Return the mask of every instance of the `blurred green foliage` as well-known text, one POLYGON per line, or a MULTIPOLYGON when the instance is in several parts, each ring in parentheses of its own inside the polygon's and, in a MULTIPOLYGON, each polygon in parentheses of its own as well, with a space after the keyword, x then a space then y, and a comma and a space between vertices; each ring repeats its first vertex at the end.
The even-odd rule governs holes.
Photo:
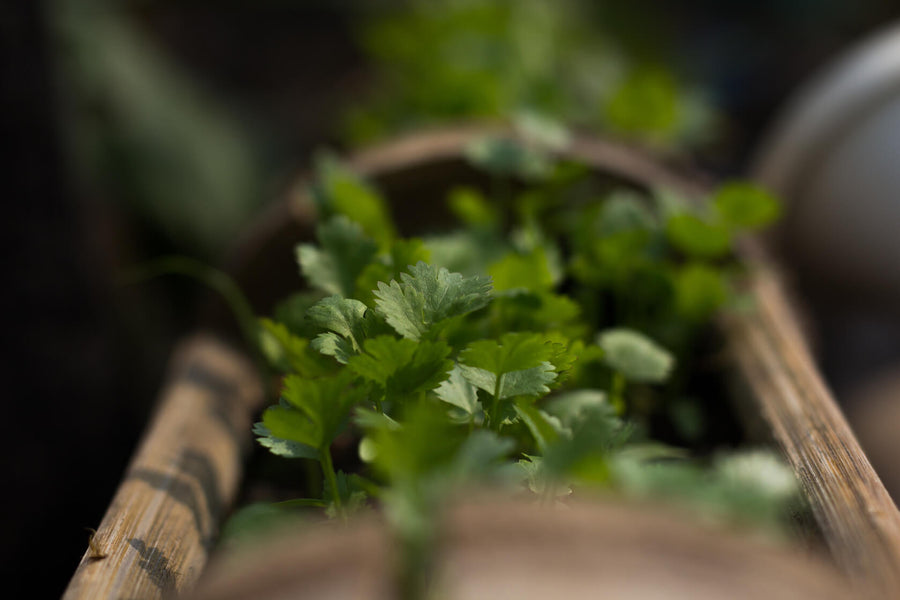
POLYGON ((699 92, 684 84, 652 51, 636 53, 627 50, 605 29, 599 4, 582 0, 446 0, 412 1, 378 14, 362 28, 361 36, 365 49, 375 60, 377 77, 373 92, 349 112, 345 127, 350 140, 361 143, 398 130, 460 119, 509 119, 522 110, 553 116, 568 124, 617 134, 663 149, 678 149, 714 135, 715 114, 699 92))

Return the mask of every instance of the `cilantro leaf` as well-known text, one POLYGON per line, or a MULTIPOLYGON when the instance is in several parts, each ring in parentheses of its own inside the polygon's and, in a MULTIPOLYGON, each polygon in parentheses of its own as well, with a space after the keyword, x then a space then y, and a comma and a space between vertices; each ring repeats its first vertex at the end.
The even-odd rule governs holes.
POLYGON ((399 278, 401 273, 407 272, 410 265, 414 265, 421 261, 428 262, 430 258, 430 252, 422 240, 414 238, 406 240, 397 240, 392 244, 388 253, 366 267, 357 278, 355 297, 363 301, 368 305, 374 304, 375 299, 374 292, 379 282, 387 282, 399 278))
POLYGON ((583 419, 586 412, 607 403, 605 391, 586 389, 580 389, 556 395, 542 407, 547 413, 558 418, 564 426, 571 427, 583 419))
POLYGON ((596 233, 601 236, 608 236, 627 231, 653 230, 658 227, 657 218, 650 210, 645 202, 636 193, 628 191, 619 191, 612 194, 601 206, 596 221, 593 225, 596 233))
POLYGON ((476 388, 465 377, 459 365, 455 365, 450 372, 449 376, 435 391, 438 398, 447 403, 461 409, 470 415, 474 415, 478 412, 479 406, 476 388))
POLYGON ((364 424, 367 437, 371 440, 370 456, 374 469, 390 481, 414 482, 416 478, 449 462, 464 440, 464 430, 454 426, 446 419, 446 410, 437 403, 429 401, 419 401, 406 406, 400 424, 390 420, 368 418, 364 424))
POLYGON ((350 358, 347 364, 349 369, 358 375, 379 385, 385 392, 387 399, 393 399, 407 397, 412 394, 432 390, 448 377, 448 373, 453 366, 453 361, 447 358, 450 352, 449 346, 441 341, 415 341, 407 339, 400 339, 390 336, 379 336, 365 341, 363 353, 350 358))
POLYGON ((781 207, 778 201, 762 188, 746 182, 731 182, 720 187, 715 193, 713 200, 713 204, 721 217, 729 224, 734 227, 749 229, 758 229, 774 222, 780 216, 781 207))
POLYGON ((367 308, 362 302, 352 299, 345 299, 338 295, 334 295, 323 299, 311 307, 307 312, 308 317, 315 325, 332 331, 316 336, 311 346, 323 354, 335 357, 337 361, 345 365, 352 355, 359 352, 366 334, 365 329, 365 317, 367 308))
POLYGON ((477 276, 469 277, 430 265, 423 261, 409 267, 409 273, 401 273, 401 283, 393 280, 388 284, 380 282, 375 293, 377 310, 398 333, 407 339, 420 340, 436 323, 451 317, 463 315, 483 307, 490 301, 491 282, 489 278, 477 276))
POLYGON ((731 235, 728 225, 707 221, 691 213, 686 212, 671 216, 666 223, 666 233, 673 246, 690 257, 713 259, 725 256, 731 250, 731 235))
POLYGON ((581 320, 581 307, 577 302, 567 296, 550 292, 534 292, 521 289, 514 289, 497 295, 490 308, 491 321, 499 331, 558 331, 572 338, 582 337, 585 332, 586 325, 581 320))
POLYGON ((340 364, 347 364, 350 358, 355 354, 355 350, 351 341, 332 332, 327 332, 319 335, 311 341, 310 346, 322 354, 334 357, 340 364))
POLYGON ((317 180, 312 187, 313 196, 320 210, 326 215, 340 214, 351 218, 358 223, 368 236, 377 241, 380 247, 387 247, 396 235, 396 231, 385 201, 377 191, 330 155, 322 155, 317 160, 317 180))
POLYGON ((550 359, 555 352, 543 335, 530 333, 509 333, 502 336, 499 342, 492 340, 481 340, 469 344, 460 355, 460 369, 467 380, 475 386, 488 392, 498 400, 520 395, 539 396, 549 392, 547 385, 557 377, 550 359))
POLYGON ((674 277, 676 310, 689 320, 700 321, 708 318, 728 301, 728 291, 723 274, 719 270, 701 263, 693 263, 676 270, 674 277))
POLYGON ((284 324, 263 318, 259 320, 260 328, 260 346, 263 354, 272 365, 283 372, 291 371, 307 377, 319 377, 333 371, 332 367, 314 351, 315 343, 310 343, 308 339, 293 335, 284 324))
POLYGON ((498 224, 500 219, 496 206, 487 200, 479 189, 468 187, 460 187, 451 190, 448 199, 449 206, 454 215, 461 221, 473 227, 492 228, 498 224))
POLYGON ((357 300, 344 298, 338 295, 333 295, 319 301, 307 311, 308 318, 318 326, 334 332, 349 340, 354 350, 358 352, 365 337, 364 320, 367 309, 366 305, 357 300))
POLYGON ((331 294, 337 294, 348 297, 352 295, 357 277, 375 256, 377 248, 375 242, 364 233, 361 227, 340 214, 317 227, 317 236, 322 248, 309 244, 298 245, 296 253, 302 272, 310 285, 331 294))
POLYGON ((302 443, 281 438, 274 436, 264 423, 259 422, 254 424, 252 431, 257 437, 257 441, 275 455, 290 458, 301 458, 318 459, 318 451, 314 448, 308 445, 302 443))
POLYGON ((674 365, 675 359, 670 353, 639 332, 624 328, 606 330, 597 335, 598 345, 605 351, 604 360, 609 366, 629 379, 636 382, 657 383, 663 382, 668 376, 674 365))
POLYGON ((537 248, 527 254, 509 253, 500 260, 489 267, 488 271, 496 291, 516 289, 524 289, 539 292, 548 292, 553 288, 556 282, 551 272, 545 251, 541 248, 537 248))
POLYGON ((295 375, 285 377, 282 395, 285 402, 267 409, 263 415, 263 424, 275 437, 301 443, 321 451, 325 450, 337 434, 353 406, 361 400, 365 392, 363 388, 352 386, 352 373, 343 370, 336 376, 318 379, 305 379, 295 375))
POLYGON ((573 475, 597 482, 605 481, 609 477, 607 459, 611 453, 624 446, 633 434, 633 428, 616 416, 615 411, 607 402, 600 404, 587 404, 582 408, 581 417, 572 426, 572 434, 568 436, 560 436, 555 443, 549 444, 545 451, 542 466, 548 476, 554 479, 561 479, 573 475))
POLYGON ((515 411, 531 432, 540 450, 545 451, 548 446, 558 440, 561 435, 572 434, 562 424, 559 419, 541 410, 525 399, 518 399, 514 405, 515 411))
POLYGON ((482 168, 491 173, 498 175, 513 175, 528 179, 539 179, 549 176, 552 171, 553 163, 549 154, 527 146, 516 140, 502 137, 484 137, 472 141, 465 149, 465 156, 472 164, 482 168))
POLYGON ((273 310, 273 320, 286 326, 289 332, 300 337, 311 338, 316 335, 317 329, 306 317, 306 313, 309 308, 323 297, 320 291, 305 291, 292 294, 277 304, 273 310))

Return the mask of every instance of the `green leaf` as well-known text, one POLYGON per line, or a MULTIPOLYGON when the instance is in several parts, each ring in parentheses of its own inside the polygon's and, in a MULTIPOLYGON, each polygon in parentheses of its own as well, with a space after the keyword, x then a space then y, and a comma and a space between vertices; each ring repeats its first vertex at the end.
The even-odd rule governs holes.
POLYGON ((680 119, 679 92, 675 81, 670 73, 660 68, 642 67, 632 71, 616 91, 612 94, 604 107, 604 113, 609 125, 618 131, 666 141, 676 134, 680 119))
POLYGON ((607 460, 611 453, 623 447, 633 434, 633 428, 617 417, 613 408, 608 403, 583 405, 579 419, 571 425, 572 435, 560 438, 546 448, 543 464, 546 475, 554 479, 565 479, 573 475, 588 481, 603 482, 608 478, 607 460))
POLYGON ((545 412, 558 418, 565 427, 572 427, 583 419, 587 412, 607 404, 606 393, 600 390, 586 389, 582 389, 555 395, 542 406, 545 412))
POLYGON ((396 235, 395 227, 389 213, 387 204, 376 190, 330 155, 322 155, 317 160, 317 180, 311 189, 320 209, 327 216, 341 214, 358 223, 366 234, 377 242, 380 247, 387 248, 396 235))
MULTIPOLYGON (((266 535, 282 529, 287 525, 299 522, 305 517, 281 503, 256 502, 243 507, 236 511, 225 523, 222 527, 219 543, 224 545, 248 543, 266 535)), ((319 501, 316 506, 322 505, 319 501)))
POLYGON ((421 485, 423 476, 449 463, 465 439, 465 430, 451 424, 446 417, 446 408, 441 404, 431 401, 418 401, 405 406, 399 427, 388 421, 370 420, 365 431, 371 442, 372 467, 391 482, 405 482, 412 485, 421 485))
POLYGON ((303 274, 310 285, 331 294, 338 294, 349 298, 353 293, 357 277, 375 256, 377 248, 375 242, 365 234, 359 225, 342 216, 336 216, 317 228, 317 235, 321 248, 306 243, 297 247, 297 258, 303 274))
POLYGON ((443 382, 435 391, 438 398, 447 403, 461 409, 470 415, 476 415, 479 409, 479 403, 477 397, 477 390, 465 377, 458 364, 450 372, 448 379, 443 382))
POLYGON ((500 218, 496 207, 488 201, 478 189, 467 187, 460 187, 452 190, 449 195, 448 200, 449 207, 453 213, 461 222, 472 227, 491 228, 499 223, 500 218))
POLYGON ((605 351, 604 360, 611 368, 623 375, 628 379, 636 382, 659 383, 666 380, 674 365, 675 360, 672 355, 649 338, 638 332, 623 328, 605 330, 598 335, 598 345, 605 351))
POLYGON ((286 326, 290 333, 301 338, 313 338, 319 330, 306 318, 306 311, 323 297, 320 291, 306 291, 292 294, 277 304, 273 310, 273 320, 286 326))
POLYGON ((555 284, 554 278, 549 268, 549 264, 543 248, 538 248, 526 254, 510 253, 489 267, 488 272, 492 279, 495 291, 501 291, 515 289, 524 289, 539 292, 551 291, 555 284))
POLYGON ((775 198, 762 188, 747 182, 730 182, 720 187, 716 192, 713 198, 713 204, 724 221, 735 228, 758 229, 771 224, 779 218, 781 211, 781 205, 775 198))
POLYGON ((531 110, 523 110, 517 112, 514 118, 514 125, 517 131, 527 142, 539 147, 554 151, 562 151, 571 144, 571 134, 562 122, 541 113, 531 110))
POLYGON ((370 263, 357 278, 355 296, 368 305, 374 304, 375 300, 374 292, 379 282, 387 282, 399 278, 401 273, 408 272, 409 267, 421 261, 429 262, 431 254, 422 240, 415 238, 404 240, 397 240, 391 245, 390 252, 385 255, 378 261, 370 263))
POLYGON ((426 238, 425 243, 431 255, 431 264, 448 269, 452 272, 459 272, 467 276, 483 274, 491 263, 499 259, 508 249, 508 245, 504 239, 495 232, 481 229, 465 229, 426 238))
POLYGON ((318 460, 318 451, 314 448, 308 445, 274 436, 268 428, 262 423, 255 423, 252 431, 257 436, 257 440, 262 446, 267 448, 270 452, 276 455, 288 458, 306 458, 318 460))
POLYGON ((490 302, 491 281, 487 278, 478 276, 468 277, 420 262, 409 268, 409 273, 401 273, 401 283, 394 280, 387 284, 380 282, 375 293, 377 309, 398 333, 407 339, 418 340, 436 324, 445 319, 466 314, 483 307, 490 302))
POLYGON ((270 363, 283 372, 291 371, 306 377, 320 377, 332 371, 332 367, 313 351, 315 344, 310 344, 309 340, 293 335, 284 324, 275 322, 264 318, 259 320, 260 326, 260 345, 263 354, 270 363))
POLYGON ((536 149, 528 147, 514 139, 495 137, 484 137, 469 143, 465 149, 465 156, 474 165, 496 175, 513 175, 528 179, 537 179, 549 176, 552 171, 553 164, 548 154, 541 152, 536 149))
POLYGON ((490 306, 491 321, 495 323, 498 331, 559 331, 573 338, 582 337, 587 326, 581 320, 581 306, 570 297, 550 292, 534 292, 521 289, 515 289, 498 294, 490 306))
MULTIPOLYGON (((337 471, 335 478, 337 490, 337 494, 341 501, 341 505, 339 509, 334 503, 330 503, 326 509, 326 515, 330 518, 335 518, 342 514, 345 516, 352 514, 364 506, 367 496, 367 492, 361 485, 365 480, 355 475, 348 475, 343 471, 337 471)), ((323 487, 327 487, 328 482, 323 482, 323 487)))
POLYGON ((551 444, 557 441, 561 435, 571 435, 571 431, 567 430, 557 418, 539 409, 526 399, 519 399, 514 403, 514 408, 520 419, 525 423, 535 440, 539 449, 543 452, 551 444))
POLYGON ((476 430, 467 437, 456 452, 452 462, 446 470, 445 477, 454 485, 458 486, 462 484, 476 480, 483 480, 494 485, 506 483, 509 479, 517 479, 509 465, 503 465, 500 461, 514 450, 515 442, 511 439, 500 436, 494 432, 487 430, 476 430))
POLYGON ((453 361, 447 358, 450 352, 449 346, 441 341, 415 341, 407 339, 398 339, 391 336, 379 336, 365 341, 363 353, 349 358, 348 368, 358 375, 377 384, 384 389, 387 399, 403 398, 413 394, 432 390, 448 377, 448 373, 453 366, 453 361))
POLYGON ((356 352, 352 343, 348 338, 343 338, 332 332, 327 332, 319 335, 311 342, 310 346, 322 354, 334 357, 340 364, 346 364, 349 360, 356 352))
POLYGON ((657 218, 650 210, 646 201, 639 195, 630 191, 617 191, 604 201, 599 212, 596 224, 596 233, 601 236, 608 236, 628 231, 645 230, 654 230, 658 225, 657 218))
POLYGON ((343 371, 336 376, 319 379, 306 379, 292 375, 285 378, 282 396, 286 402, 269 408, 263 414, 263 424, 275 437, 305 444, 321 451, 327 448, 337 434, 353 406, 361 400, 365 392, 362 388, 352 386, 352 374, 348 371, 343 371))
POLYGON ((544 335, 529 333, 509 333, 502 336, 499 342, 491 340, 476 341, 468 345, 460 355, 460 370, 469 382, 493 395, 498 400, 520 395, 539 396, 549 392, 547 385, 556 378, 553 365, 549 360, 554 354, 555 350, 544 335))
POLYGON ((704 321, 710 317, 728 301, 728 291, 723 274, 719 270, 700 263, 692 263, 676 271, 675 277, 675 292, 676 308, 680 314, 691 320, 698 321, 704 321))
POLYGON ((777 456, 769 450, 752 450, 717 457, 714 467, 717 474, 727 485, 760 495, 778 501, 790 499, 798 494, 799 486, 793 471, 777 456))
POLYGON ((691 213, 682 213, 671 216, 666 223, 666 232, 669 240, 675 247, 689 257, 713 259, 722 257, 729 253, 731 246, 731 234, 727 224, 710 223, 691 213))
POLYGON ((550 352, 548 359, 557 374, 555 385, 558 385, 568 378, 580 356, 583 354, 585 346, 581 340, 571 340, 563 334, 556 332, 549 332, 545 334, 550 348, 550 352))
POLYGON ((548 477, 547 469, 544 466, 542 457, 536 456, 525 455, 524 459, 520 460, 516 463, 523 473, 529 490, 540 497, 544 497, 549 493, 556 497, 563 497, 572 494, 572 489, 567 485, 559 485, 555 478, 548 477))
POLYGON ((334 332, 347 339, 351 344, 354 351, 358 352, 366 335, 364 325, 367 306, 358 300, 343 298, 336 294, 319 301, 308 310, 307 315, 310 320, 318 326, 334 332))

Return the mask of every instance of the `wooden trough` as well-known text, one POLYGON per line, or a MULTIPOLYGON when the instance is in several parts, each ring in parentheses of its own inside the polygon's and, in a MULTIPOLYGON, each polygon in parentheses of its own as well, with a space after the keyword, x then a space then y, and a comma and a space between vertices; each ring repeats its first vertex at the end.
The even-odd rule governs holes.
MULTIPOLYGON (((262 384, 250 361, 216 337, 214 327, 182 342, 174 353, 156 413, 107 512, 66 591, 64 599, 163 598, 192 589, 207 562, 221 521, 231 508, 239 487, 245 457, 251 442, 250 421, 263 402, 262 384)), ((838 571, 860 592, 886 598, 900 597, 900 514, 867 460, 813 362, 780 274, 761 246, 751 243, 740 250, 753 271, 747 291, 754 301, 754 309, 731 315, 721 323, 746 411, 752 413, 783 452, 796 474, 838 571)), ((463 160, 466 145, 489 131, 481 127, 459 127, 420 133, 390 141, 350 157, 349 166, 379 186, 392 201, 400 222, 429 222, 441 218, 442 190, 478 176, 463 160)), ((270 209, 238 244, 231 270, 260 313, 299 285, 292 247, 299 241, 311 237, 314 220, 304 186, 298 185, 286 200, 270 209)), ((577 136, 561 154, 580 161, 617 182, 646 189, 668 187, 694 197, 707 191, 705 183, 695 176, 686 176, 632 149, 594 138, 577 136)), ((837 575, 820 564, 793 564, 788 553, 770 555, 761 549, 756 561, 742 545, 744 572, 737 562, 719 561, 722 551, 719 542, 697 545, 696 563, 707 561, 710 580, 729 579, 712 571, 724 568, 746 575, 791 562, 792 575, 771 575, 790 590, 830 589, 814 583, 816 579, 832 582, 835 594, 844 589, 837 575)), ((596 509, 595 524, 578 528, 594 533, 595 553, 622 541, 622 528, 596 526, 635 509, 612 505, 596 509)), ((655 521, 635 516, 633 521, 642 536, 688 535, 655 521)), ((383 534, 378 525, 360 526, 359 544, 366 547, 383 534)), ((221 595, 201 590, 201 598, 253 598, 233 594, 240 586, 217 588, 221 595)), ((463 508, 457 514, 459 536, 466 536, 465 518, 480 519, 463 508)), ((577 508, 583 523, 593 522, 588 509, 577 508)), ((569 551, 584 550, 584 534, 569 551)), ((385 597, 373 587, 367 597, 385 597)), ((686 582, 702 576, 691 570, 686 582)), ((621 597, 644 597, 638 591, 621 597)))

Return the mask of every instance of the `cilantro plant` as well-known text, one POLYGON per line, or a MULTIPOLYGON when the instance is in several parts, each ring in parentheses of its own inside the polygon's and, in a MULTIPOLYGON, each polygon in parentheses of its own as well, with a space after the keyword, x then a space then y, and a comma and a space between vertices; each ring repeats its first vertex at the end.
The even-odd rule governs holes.
POLYGON ((368 141, 400 129, 462 119, 509 119, 528 122, 534 115, 565 115, 569 122, 597 131, 606 131, 666 150, 677 150, 704 141, 715 128, 716 116, 708 100, 676 75, 663 48, 651 49, 650 39, 643 39, 639 50, 624 43, 619 30, 611 25, 603 3, 580 0, 490 0, 417 0, 375 11, 360 29, 361 46, 373 62, 375 83, 371 92, 348 112, 344 126, 351 141, 368 141))
POLYGON ((463 228, 420 238, 401 238, 379 193, 331 160, 324 162, 313 194, 321 218, 316 243, 303 243, 296 249, 300 271, 308 287, 260 324, 261 348, 283 377, 280 402, 268 408, 254 429, 260 443, 276 455, 319 465, 322 493, 278 505, 279 512, 318 507, 340 521, 362 506, 382 507, 409 552, 406 583, 413 592, 422 590, 436 514, 444 500, 475 484, 495 485, 549 504, 598 488, 636 497, 670 496, 722 518, 777 522, 795 491, 792 473, 767 453, 703 454, 695 444, 698 414, 687 374, 713 315, 734 301, 734 280, 740 270, 730 250, 739 234, 765 226, 778 216, 778 204, 764 192, 741 182, 723 185, 705 206, 691 205, 662 191, 654 196, 602 186, 582 165, 558 162, 540 143, 521 149, 509 140, 481 140, 470 152, 473 162, 495 176, 507 178, 506 197, 491 200, 476 188, 452 190, 448 199, 463 228), (666 439, 652 438, 659 415, 689 414, 694 407, 693 429, 676 419, 666 439), (340 440, 342 464, 335 464, 333 448, 340 440))

